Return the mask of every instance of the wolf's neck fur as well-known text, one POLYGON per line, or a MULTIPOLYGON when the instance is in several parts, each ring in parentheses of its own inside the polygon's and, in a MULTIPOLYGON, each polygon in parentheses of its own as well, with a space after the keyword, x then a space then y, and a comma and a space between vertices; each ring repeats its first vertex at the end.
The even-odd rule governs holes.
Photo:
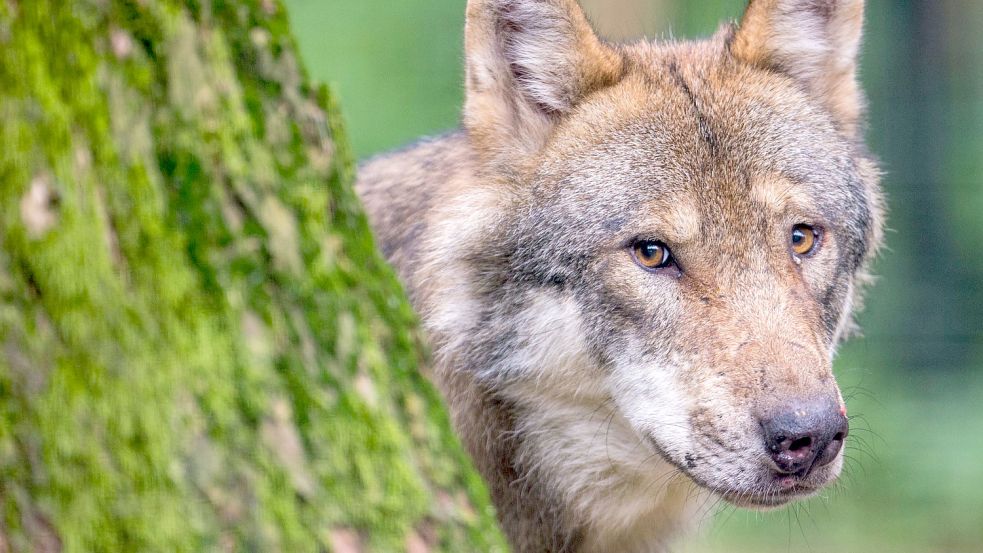
POLYGON ((702 517, 701 509, 710 503, 705 492, 640 440, 621 415, 607 405, 556 403, 544 401, 541 396, 520 409, 519 431, 523 438, 517 457, 521 465, 529 467, 528 477, 538 479, 554 490, 562 490, 561 502, 566 508, 570 526, 584 527, 583 540, 578 552, 630 552, 649 553, 666 550, 671 540, 702 517))
POLYGON ((603 402, 589 401, 580 402, 512 390, 504 393, 492 391, 465 372, 442 377, 441 384, 453 407, 455 423, 490 486, 503 526, 514 541, 516 553, 548 552, 567 553, 656 553, 666 551, 672 540, 704 517, 712 502, 708 494, 643 444, 617 412, 603 402))

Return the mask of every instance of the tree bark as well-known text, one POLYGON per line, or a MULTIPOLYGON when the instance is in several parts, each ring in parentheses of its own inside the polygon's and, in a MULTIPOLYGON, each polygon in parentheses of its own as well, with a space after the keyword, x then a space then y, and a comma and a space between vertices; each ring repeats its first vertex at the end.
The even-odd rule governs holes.
POLYGON ((438 396, 421 373, 414 318, 392 273, 379 258, 351 185, 353 167, 328 89, 312 86, 302 69, 282 6, 276 0, 0 0, 0 551, 144 552, 207 551, 436 551, 459 552, 504 550, 485 491, 451 432, 438 396))

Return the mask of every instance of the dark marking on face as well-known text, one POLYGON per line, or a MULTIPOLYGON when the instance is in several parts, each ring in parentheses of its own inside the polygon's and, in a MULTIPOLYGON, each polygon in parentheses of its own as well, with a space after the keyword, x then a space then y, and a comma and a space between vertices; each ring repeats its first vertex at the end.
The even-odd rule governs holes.
POLYGON ((674 60, 669 63, 669 73, 677 84, 683 91, 690 102, 697 118, 700 133, 701 137, 710 149, 712 153, 716 154, 718 150, 718 142, 709 124, 709 122, 705 114, 701 109, 697 98, 690 86, 680 72, 677 62, 674 60))
POLYGON ((602 225, 602 228, 607 231, 614 233, 619 232, 623 228, 626 223, 626 217, 622 216, 618 216, 607 219, 602 225))
POLYGON ((468 83, 468 87, 473 90, 481 90, 481 81, 479 80, 477 75, 478 71, 473 65, 468 66, 467 77, 468 83))
POLYGON ((732 49, 732 45, 737 35, 739 27, 736 23, 732 23, 727 26, 727 30, 726 34, 724 38, 724 48, 729 54, 732 49))
POLYGON ((832 17, 833 15, 835 0, 813 0, 807 3, 804 7, 807 10, 818 15, 822 19, 824 23, 828 22, 832 17))
MULTIPOLYGON (((840 323, 841 319, 844 315, 843 310, 846 297, 849 291, 849 285, 844 276, 841 276, 838 280, 830 285, 820 299, 820 304, 822 308, 822 321, 826 334, 828 340, 832 340, 840 323)), ((844 260, 841 260, 838 270, 843 271, 844 260)), ((840 275, 844 275, 841 271, 840 275)))

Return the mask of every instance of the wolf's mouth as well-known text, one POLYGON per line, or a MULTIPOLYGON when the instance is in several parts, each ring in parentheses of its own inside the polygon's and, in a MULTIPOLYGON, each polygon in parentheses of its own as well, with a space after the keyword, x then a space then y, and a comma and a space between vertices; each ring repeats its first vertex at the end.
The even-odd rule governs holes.
POLYGON ((754 489, 744 490, 716 485, 699 477, 683 466, 675 462, 672 457, 665 453, 653 436, 645 434, 645 440, 652 449, 665 460, 674 466, 700 486, 718 495, 728 502, 738 507, 752 509, 771 509, 781 507, 794 501, 807 498, 817 493, 826 484, 806 481, 794 476, 774 474, 772 483, 763 485, 754 489))

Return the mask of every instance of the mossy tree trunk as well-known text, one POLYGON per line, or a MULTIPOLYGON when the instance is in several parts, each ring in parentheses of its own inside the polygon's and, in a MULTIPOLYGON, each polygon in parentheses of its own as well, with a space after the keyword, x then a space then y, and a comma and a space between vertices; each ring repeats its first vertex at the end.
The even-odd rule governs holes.
POLYGON ((351 186, 352 167, 329 93, 310 84, 299 62, 282 7, 276 0, 0 0, 0 552, 355 551, 483 551, 504 549, 482 486, 451 433, 438 397, 419 372, 414 320, 396 282, 377 254, 351 186))

